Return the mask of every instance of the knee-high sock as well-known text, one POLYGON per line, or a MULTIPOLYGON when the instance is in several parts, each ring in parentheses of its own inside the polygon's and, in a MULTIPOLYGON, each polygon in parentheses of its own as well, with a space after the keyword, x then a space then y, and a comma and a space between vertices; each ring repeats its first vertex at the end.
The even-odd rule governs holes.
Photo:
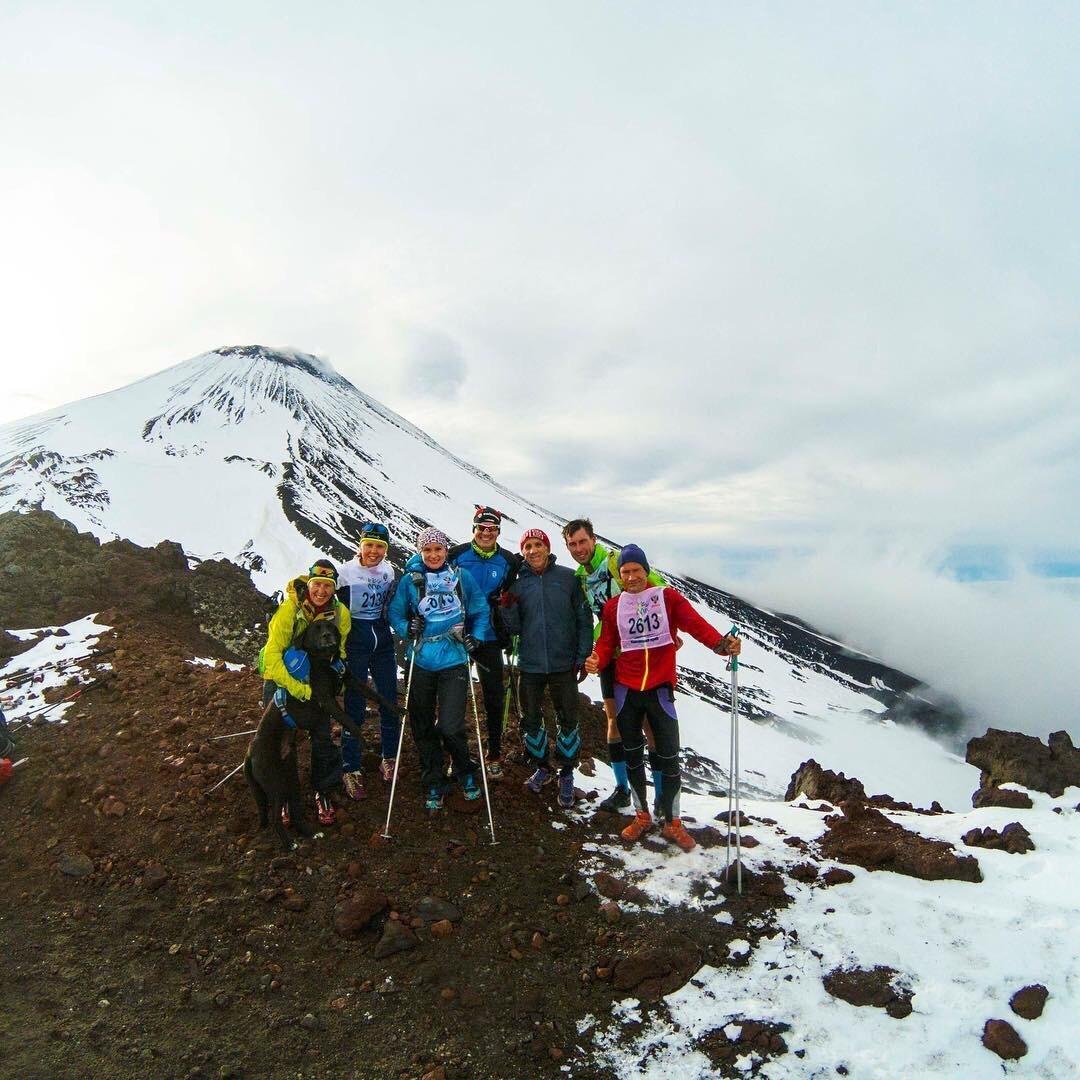
POLYGON ((629 786, 623 741, 620 739, 608 742, 609 761, 614 774, 617 787, 626 790, 629 786))

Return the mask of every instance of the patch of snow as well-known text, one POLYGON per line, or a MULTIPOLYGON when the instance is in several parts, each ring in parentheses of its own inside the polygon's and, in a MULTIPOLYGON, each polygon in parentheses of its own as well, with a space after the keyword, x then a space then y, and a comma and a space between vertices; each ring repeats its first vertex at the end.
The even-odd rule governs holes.
MULTIPOLYGON (((1080 789, 1073 788, 1057 799, 1032 791, 1033 809, 986 808, 938 816, 892 813, 886 815, 919 835, 944 840, 979 859, 984 882, 923 881, 885 871, 869 872, 853 866, 854 882, 825 889, 784 881, 793 903, 774 915, 780 932, 759 942, 744 967, 702 968, 691 982, 666 998, 667 1013, 641 1015, 633 998, 615 1004, 612 1023, 594 1032, 594 1063, 623 1077, 702 1078, 714 1075, 709 1059, 695 1047, 698 1038, 743 1018, 788 1024, 788 1053, 770 1060, 765 1071, 772 1080, 834 1076, 838 1064, 857 1077, 931 1076, 947 1078, 1001 1075, 1002 1063, 980 1043, 983 1024, 990 1018, 1008 1019, 1029 1046, 1028 1056, 1007 1071, 1061 1079, 1080 1075, 1080 1044, 1075 1036, 1075 1018, 1080 1012, 1080 894, 1075 887, 1076 850, 1080 850, 1080 789), (913 1014, 899 1021, 872 1007, 856 1008, 826 993, 821 978, 835 967, 892 966, 913 992, 913 1014), (1030 831, 1037 850, 1024 855, 964 847, 959 837, 974 826, 999 828, 1016 819, 1030 831), (1012 1014, 1007 1001, 1016 990, 1033 982, 1045 984, 1051 993, 1042 1018, 1028 1022, 1012 1014), (630 1033, 625 1025, 632 1020, 645 1026, 630 1033)), ((656 902, 700 906, 690 887, 724 872, 723 848, 668 855, 613 846, 602 848, 606 866, 615 859, 656 902)), ((777 827, 751 823, 759 847, 743 851, 744 865, 755 871, 768 861, 783 870, 806 858, 783 843, 786 835, 813 841, 825 830, 823 815, 782 802, 745 800, 744 812, 777 820, 777 827)), ((723 804, 707 796, 683 795, 684 811, 708 821, 723 804)))

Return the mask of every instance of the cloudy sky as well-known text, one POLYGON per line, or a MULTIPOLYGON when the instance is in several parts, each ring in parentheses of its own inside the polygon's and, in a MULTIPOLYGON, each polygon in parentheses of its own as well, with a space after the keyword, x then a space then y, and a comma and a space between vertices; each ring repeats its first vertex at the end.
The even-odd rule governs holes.
POLYGON ((222 344, 289 345, 327 357, 346 377, 509 485, 566 516, 588 512, 613 535, 637 538, 674 563, 836 624, 857 624, 856 571, 918 573, 929 589, 967 578, 1004 578, 1041 590, 1043 577, 1080 575, 1080 234, 1077 209, 1080 10, 1074 3, 494 3, 0 3, 0 173, 5 370, 0 422, 109 389, 222 344))

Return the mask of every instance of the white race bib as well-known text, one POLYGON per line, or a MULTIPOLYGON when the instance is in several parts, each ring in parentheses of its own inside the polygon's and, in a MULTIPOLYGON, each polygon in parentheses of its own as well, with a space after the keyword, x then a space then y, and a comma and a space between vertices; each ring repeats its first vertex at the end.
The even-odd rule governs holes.
POLYGON ((655 586, 635 594, 623 591, 618 598, 617 618, 621 652, 627 652, 673 644, 666 605, 663 596, 663 586, 655 586))

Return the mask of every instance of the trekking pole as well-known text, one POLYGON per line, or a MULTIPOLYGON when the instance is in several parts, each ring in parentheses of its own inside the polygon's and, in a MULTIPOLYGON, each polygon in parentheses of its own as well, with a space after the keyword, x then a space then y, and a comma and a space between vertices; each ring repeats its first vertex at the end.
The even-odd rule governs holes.
POLYGON ((416 658, 419 647, 419 640, 413 639, 413 651, 410 661, 405 696, 401 712, 401 729, 399 733, 399 739, 394 761, 394 768, 386 823, 382 834, 383 839, 391 839, 389 831, 392 811, 401 759, 401 751, 403 743, 405 727, 407 720, 407 710, 416 658))
MULTIPOLYGON (((732 809, 734 795, 736 867, 737 888, 740 896, 742 892, 741 855, 741 807, 739 771, 738 706, 738 656, 730 656, 727 666, 731 672, 731 719, 729 743, 728 825, 725 877, 725 881, 729 880, 730 872, 731 850, 732 809)), ((738 637, 739 628, 734 624, 728 634, 732 637, 738 637)))
POLYGON ((245 762, 243 761, 219 781, 211 788, 207 790, 204 794, 207 795, 213 792, 223 785, 226 781, 242 769, 245 762))
POLYGON ((483 783, 484 796, 488 812, 492 846, 496 845, 492 811, 488 785, 486 768, 476 696, 473 681, 472 662, 470 657, 468 671, 469 690, 473 708, 478 744, 478 755, 480 759, 483 783))
POLYGON ((519 639, 515 636, 512 643, 512 649, 507 667, 507 684, 505 689, 504 698, 503 717, 502 721, 504 731, 508 723, 510 709, 511 697, 513 690, 513 673, 517 655, 518 641, 519 639))
POLYGON ((256 728, 229 734, 212 737, 207 741, 218 741, 255 733, 258 729, 256 728))

